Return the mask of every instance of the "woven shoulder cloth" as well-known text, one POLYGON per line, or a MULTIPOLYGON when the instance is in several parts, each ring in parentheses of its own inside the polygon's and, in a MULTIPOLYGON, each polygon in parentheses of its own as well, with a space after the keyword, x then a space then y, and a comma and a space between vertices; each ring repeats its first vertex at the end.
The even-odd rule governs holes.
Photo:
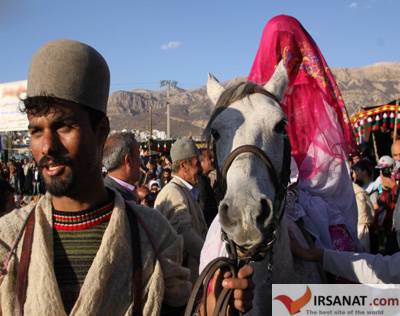
MULTIPOLYGON (((0 284, 1 284, 5 276, 8 274, 9 264, 13 255, 17 255, 17 250, 19 243, 23 236, 27 225, 29 220, 34 212, 35 206, 29 213, 29 214, 25 220, 18 234, 11 247, 3 258, 0 258, 0 284)), ((8 248, 8 245, 4 244, 1 245, 8 248)))
POLYGON ((27 278, 31 252, 35 220, 35 212, 36 204, 30 212, 21 229, 18 235, 11 248, 7 254, 2 264, 0 279, 0 285, 8 272, 8 268, 10 260, 13 255, 17 255, 17 251, 20 240, 24 235, 21 256, 18 264, 17 273, 17 281, 16 285, 17 299, 17 303, 15 313, 15 315, 23 315, 24 310, 23 310, 26 297, 26 290, 27 278))

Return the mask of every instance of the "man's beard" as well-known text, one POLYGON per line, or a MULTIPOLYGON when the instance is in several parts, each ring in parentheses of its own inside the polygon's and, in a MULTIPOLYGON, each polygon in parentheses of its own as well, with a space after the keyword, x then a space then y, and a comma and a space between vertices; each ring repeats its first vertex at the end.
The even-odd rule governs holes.
POLYGON ((70 193, 74 186, 75 179, 72 172, 68 174, 63 177, 60 176, 56 177, 51 178, 53 179, 48 179, 42 174, 45 184, 46 190, 52 195, 57 197, 66 196, 70 193))
POLYGON ((67 157, 53 157, 45 156, 40 159, 38 164, 40 172, 45 183, 45 187, 48 192, 54 196, 59 197, 63 196, 67 196, 73 190, 75 182, 75 177, 72 171, 72 160, 67 157), (65 166, 64 174, 48 178, 43 172, 43 168, 47 166, 50 159, 54 164, 61 164, 65 166), (71 172, 66 172, 68 167, 71 167, 71 172))

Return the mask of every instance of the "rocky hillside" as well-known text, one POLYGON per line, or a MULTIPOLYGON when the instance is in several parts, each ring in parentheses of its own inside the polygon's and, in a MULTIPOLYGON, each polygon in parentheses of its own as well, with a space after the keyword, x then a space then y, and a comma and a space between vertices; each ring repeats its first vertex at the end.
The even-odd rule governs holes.
MULTIPOLYGON (((360 68, 339 68, 332 70, 338 82, 350 115, 364 106, 370 106, 384 103, 400 97, 400 63, 380 63, 360 68)), ((108 111, 111 121, 112 130, 121 128, 149 130, 149 111, 151 105, 153 113, 153 128, 166 131, 166 95, 165 91, 133 90, 131 91, 117 91, 112 94, 109 100, 108 111)), ((206 94, 205 86, 197 89, 189 90, 179 89, 172 89, 170 98, 171 118, 171 136, 190 135, 200 135, 209 117, 213 107, 206 94)))
POLYGON ((357 111, 362 107, 382 104, 393 100, 400 97, 400 63, 380 63, 365 67, 359 68, 338 68, 333 70, 335 76, 337 80, 345 101, 348 110, 351 114, 357 111))

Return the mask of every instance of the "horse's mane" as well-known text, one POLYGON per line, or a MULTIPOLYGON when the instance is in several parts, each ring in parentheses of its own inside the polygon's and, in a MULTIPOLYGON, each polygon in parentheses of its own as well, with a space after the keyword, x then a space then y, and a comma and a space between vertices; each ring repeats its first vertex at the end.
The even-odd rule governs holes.
POLYGON ((252 82, 246 81, 241 81, 226 88, 219 98, 203 133, 206 138, 209 138, 210 134, 210 127, 212 123, 218 115, 232 104, 237 101, 242 99, 247 96, 256 93, 260 93, 266 95, 270 97, 272 95, 262 87, 252 82))

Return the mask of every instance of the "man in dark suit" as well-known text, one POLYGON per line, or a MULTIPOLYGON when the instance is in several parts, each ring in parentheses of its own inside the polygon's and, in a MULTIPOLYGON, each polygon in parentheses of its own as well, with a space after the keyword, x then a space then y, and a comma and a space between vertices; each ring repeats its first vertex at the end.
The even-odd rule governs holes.
POLYGON ((105 185, 109 188, 118 191, 126 201, 138 201, 135 185, 140 176, 140 163, 139 145, 132 133, 114 133, 109 136, 104 146, 103 159, 103 164, 107 171, 108 172, 104 180, 105 185))
POLYGON ((213 169, 212 155, 209 149, 205 148, 200 151, 200 163, 202 168, 199 171, 199 175, 198 182, 197 186, 199 191, 199 203, 202 210, 208 227, 210 227, 211 224, 218 212, 218 206, 213 189, 212 189, 208 175, 213 169))

